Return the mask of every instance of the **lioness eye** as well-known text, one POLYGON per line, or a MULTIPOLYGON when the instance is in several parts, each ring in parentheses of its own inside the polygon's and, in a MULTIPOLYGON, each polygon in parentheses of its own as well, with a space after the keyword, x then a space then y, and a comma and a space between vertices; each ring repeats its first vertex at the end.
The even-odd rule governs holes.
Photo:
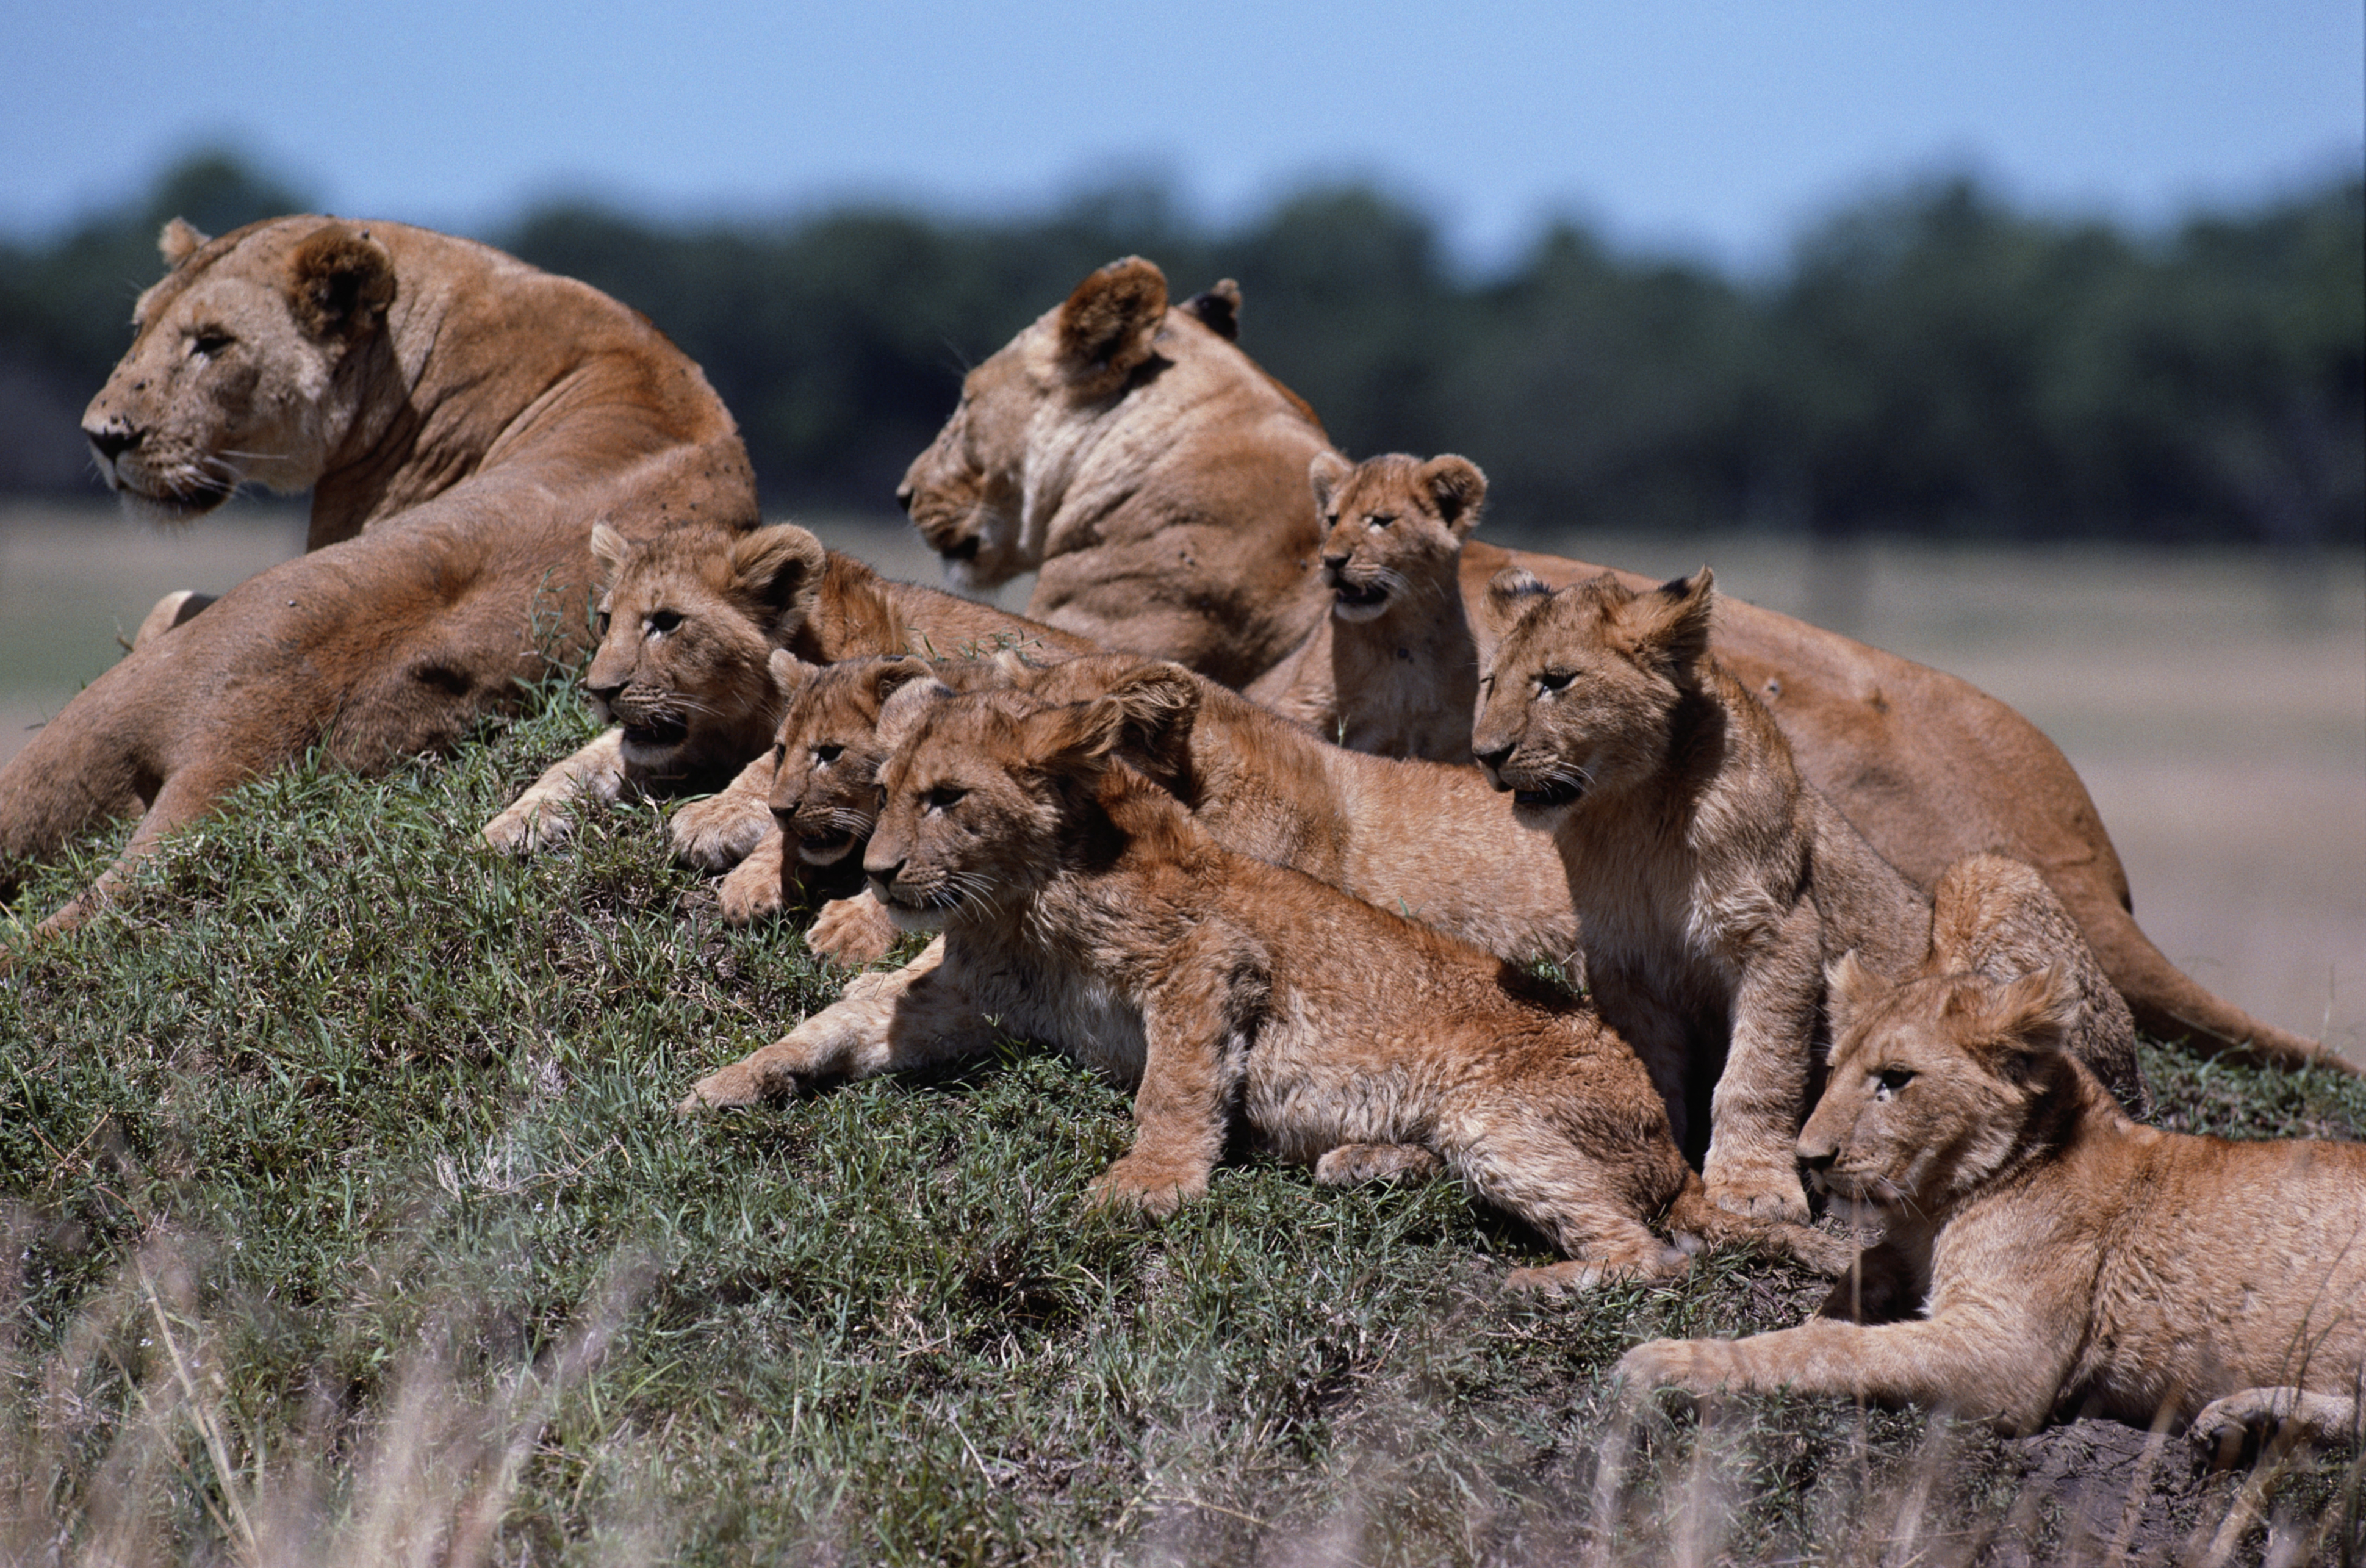
POLYGON ((927 803, 933 809, 946 809, 956 804, 969 792, 957 786, 941 785, 930 790, 927 796, 927 803))
POLYGON ((843 747, 834 744, 824 744, 812 747, 812 757, 817 764, 826 765, 834 761, 841 755, 843 747))
POLYGON ((1573 678, 1572 672, 1549 670, 1538 673, 1537 682, 1540 690, 1547 692, 1558 692, 1566 688, 1573 678))
POLYGON ((670 610, 659 610, 650 613, 646 618, 646 624, 649 629, 659 634, 670 633, 682 624, 682 618, 680 613, 670 610))
POLYGON ((1913 1071, 1896 1067, 1882 1069, 1876 1076, 1877 1097, 1886 1099, 1898 1093, 1917 1076, 1913 1071))

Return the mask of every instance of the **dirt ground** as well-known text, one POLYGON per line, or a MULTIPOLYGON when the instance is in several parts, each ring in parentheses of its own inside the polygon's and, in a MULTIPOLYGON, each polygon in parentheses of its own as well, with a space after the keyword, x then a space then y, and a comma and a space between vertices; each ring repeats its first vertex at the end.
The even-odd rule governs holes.
MULTIPOLYGON (((2064 748, 2087 783, 2128 869, 2139 919, 2162 949, 2201 980, 2271 1021, 2327 1041, 2366 1062, 2366 556, 2353 550, 2297 563, 2248 554, 2075 547, 2019 550, 1882 546, 1837 553, 1740 535, 1681 538, 1572 537, 1555 547, 1573 556, 1671 576, 1710 562, 1724 591, 1811 619, 1964 676, 2022 710, 2064 748)), ((120 653, 116 644, 161 594, 183 585, 217 591, 301 547, 300 510, 244 500, 197 526, 171 531, 126 519, 103 503, 66 507, 0 502, 0 761, 120 653)), ((935 581, 934 561, 900 521, 814 519, 818 533, 896 576, 935 581)), ((1024 606, 1024 581, 997 596, 1008 608, 1024 606)))

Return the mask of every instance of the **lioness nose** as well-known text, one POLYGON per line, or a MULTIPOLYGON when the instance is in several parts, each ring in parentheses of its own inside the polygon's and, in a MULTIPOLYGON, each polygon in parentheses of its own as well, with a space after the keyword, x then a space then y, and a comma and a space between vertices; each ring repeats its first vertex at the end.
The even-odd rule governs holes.
POLYGON ((141 437, 140 434, 119 420, 108 420, 96 428, 85 427, 84 433, 90 444, 103 461, 110 463, 139 444, 141 437))

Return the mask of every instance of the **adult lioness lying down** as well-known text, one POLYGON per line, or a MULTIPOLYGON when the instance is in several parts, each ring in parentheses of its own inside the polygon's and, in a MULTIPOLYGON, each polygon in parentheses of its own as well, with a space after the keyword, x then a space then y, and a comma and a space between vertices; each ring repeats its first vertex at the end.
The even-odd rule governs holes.
MULTIPOLYGON (((1234 685, 1245 684, 1313 634, 1328 610, 1315 562, 1323 533, 1306 475, 1329 443, 1313 412, 1231 341, 1240 296, 1228 286, 1173 309, 1154 264, 1129 257, 1101 269, 964 378, 961 403, 937 439, 909 467, 898 496, 955 578, 980 589, 1038 570, 1029 615, 1122 650, 1176 659, 1234 685)), ((2319 1055, 2312 1042, 2257 1021, 2179 972, 2133 921, 2125 876, 2091 800, 2061 752, 2018 713, 1958 679, 1755 605, 1734 601, 1716 627, 1714 655, 1773 712, 1804 773, 1893 864, 1927 893, 1948 864, 1974 853, 1998 853, 2034 865, 2067 908, 2144 1030, 2291 1063, 2319 1055)), ((1472 541, 1462 547, 1460 583, 1482 664, 1493 650, 1483 612, 1485 584, 1505 566, 1521 566, 1557 589, 1601 573, 1594 565, 1472 541)), ((1650 580, 1620 573, 1638 591, 1650 580)))
POLYGON ((313 494, 307 553, 247 581, 175 626, 152 622, 133 651, 69 703, 0 773, 0 891, 11 891, 24 868, 107 818, 145 812, 123 855, 95 886, 43 923, 51 931, 78 923, 165 833, 209 809, 230 788, 320 746, 340 764, 369 771, 451 743, 582 641, 592 568, 588 541, 595 521, 640 537, 689 518, 751 527, 759 519, 751 473, 731 418, 697 367, 641 316, 582 284, 540 272, 483 245, 402 225, 304 216, 266 220, 210 241, 176 220, 162 239, 172 271, 137 303, 134 343, 85 413, 84 428, 102 472, 131 508, 175 521, 202 515, 247 481, 313 494))

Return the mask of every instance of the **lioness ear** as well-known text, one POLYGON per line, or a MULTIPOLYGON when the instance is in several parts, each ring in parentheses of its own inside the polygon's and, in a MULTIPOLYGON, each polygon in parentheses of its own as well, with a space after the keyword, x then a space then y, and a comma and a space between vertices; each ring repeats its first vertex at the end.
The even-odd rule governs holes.
POLYGON ((332 223, 314 231, 297 245, 287 263, 290 306, 300 328, 316 339, 356 340, 377 328, 397 294, 397 282, 393 264, 386 249, 366 232, 332 223))
POLYGON ((1353 466, 1337 451, 1326 449, 1316 454, 1310 465, 1309 479, 1319 513, 1327 519, 1339 488, 1354 470, 1353 466))
POLYGON ((1236 281, 1228 277, 1220 280, 1210 288, 1187 299, 1179 309, 1200 320, 1212 331, 1228 341, 1236 341, 1242 296, 1236 281))
POLYGON ((1125 705, 1110 696, 1089 702, 1039 709, 1020 719, 1021 749, 1031 763, 1047 773, 1090 777, 1105 771, 1123 737, 1129 717, 1125 705))
POLYGON ((1706 565, 1691 578, 1675 578, 1649 592, 1635 595, 1615 616, 1628 647, 1638 653, 1657 656, 1673 673, 1693 670, 1707 653, 1713 613, 1714 577, 1706 565))
POLYGON ((802 624, 817 598, 827 558, 827 550, 812 533, 795 525, 784 523, 758 527, 738 536, 731 547, 731 568, 734 589, 775 611, 782 629, 802 624))
POLYGON ((935 704, 954 695, 951 688, 933 679, 911 681, 896 689, 882 705, 873 733, 881 745, 891 750, 898 747, 935 704))
POLYGON ((607 579, 613 581, 620 570, 630 547, 629 540, 604 520, 593 523, 590 539, 591 553, 607 579))
POLYGON ((1167 301, 1166 279, 1155 265, 1139 257, 1127 257, 1100 268, 1080 283, 1060 310, 1057 326, 1062 369, 1075 389, 1085 397, 1104 397, 1120 390, 1134 368, 1150 356, 1153 342, 1164 321, 1167 301))
POLYGON ((1415 470, 1414 482, 1429 495, 1442 521, 1458 538, 1467 537, 1478 525, 1488 481, 1476 465, 1457 455, 1446 454, 1431 458, 1415 470))
POLYGON ((180 217, 175 217, 163 225, 158 237, 159 252, 169 268, 176 268, 190 255, 208 243, 211 238, 180 217))

